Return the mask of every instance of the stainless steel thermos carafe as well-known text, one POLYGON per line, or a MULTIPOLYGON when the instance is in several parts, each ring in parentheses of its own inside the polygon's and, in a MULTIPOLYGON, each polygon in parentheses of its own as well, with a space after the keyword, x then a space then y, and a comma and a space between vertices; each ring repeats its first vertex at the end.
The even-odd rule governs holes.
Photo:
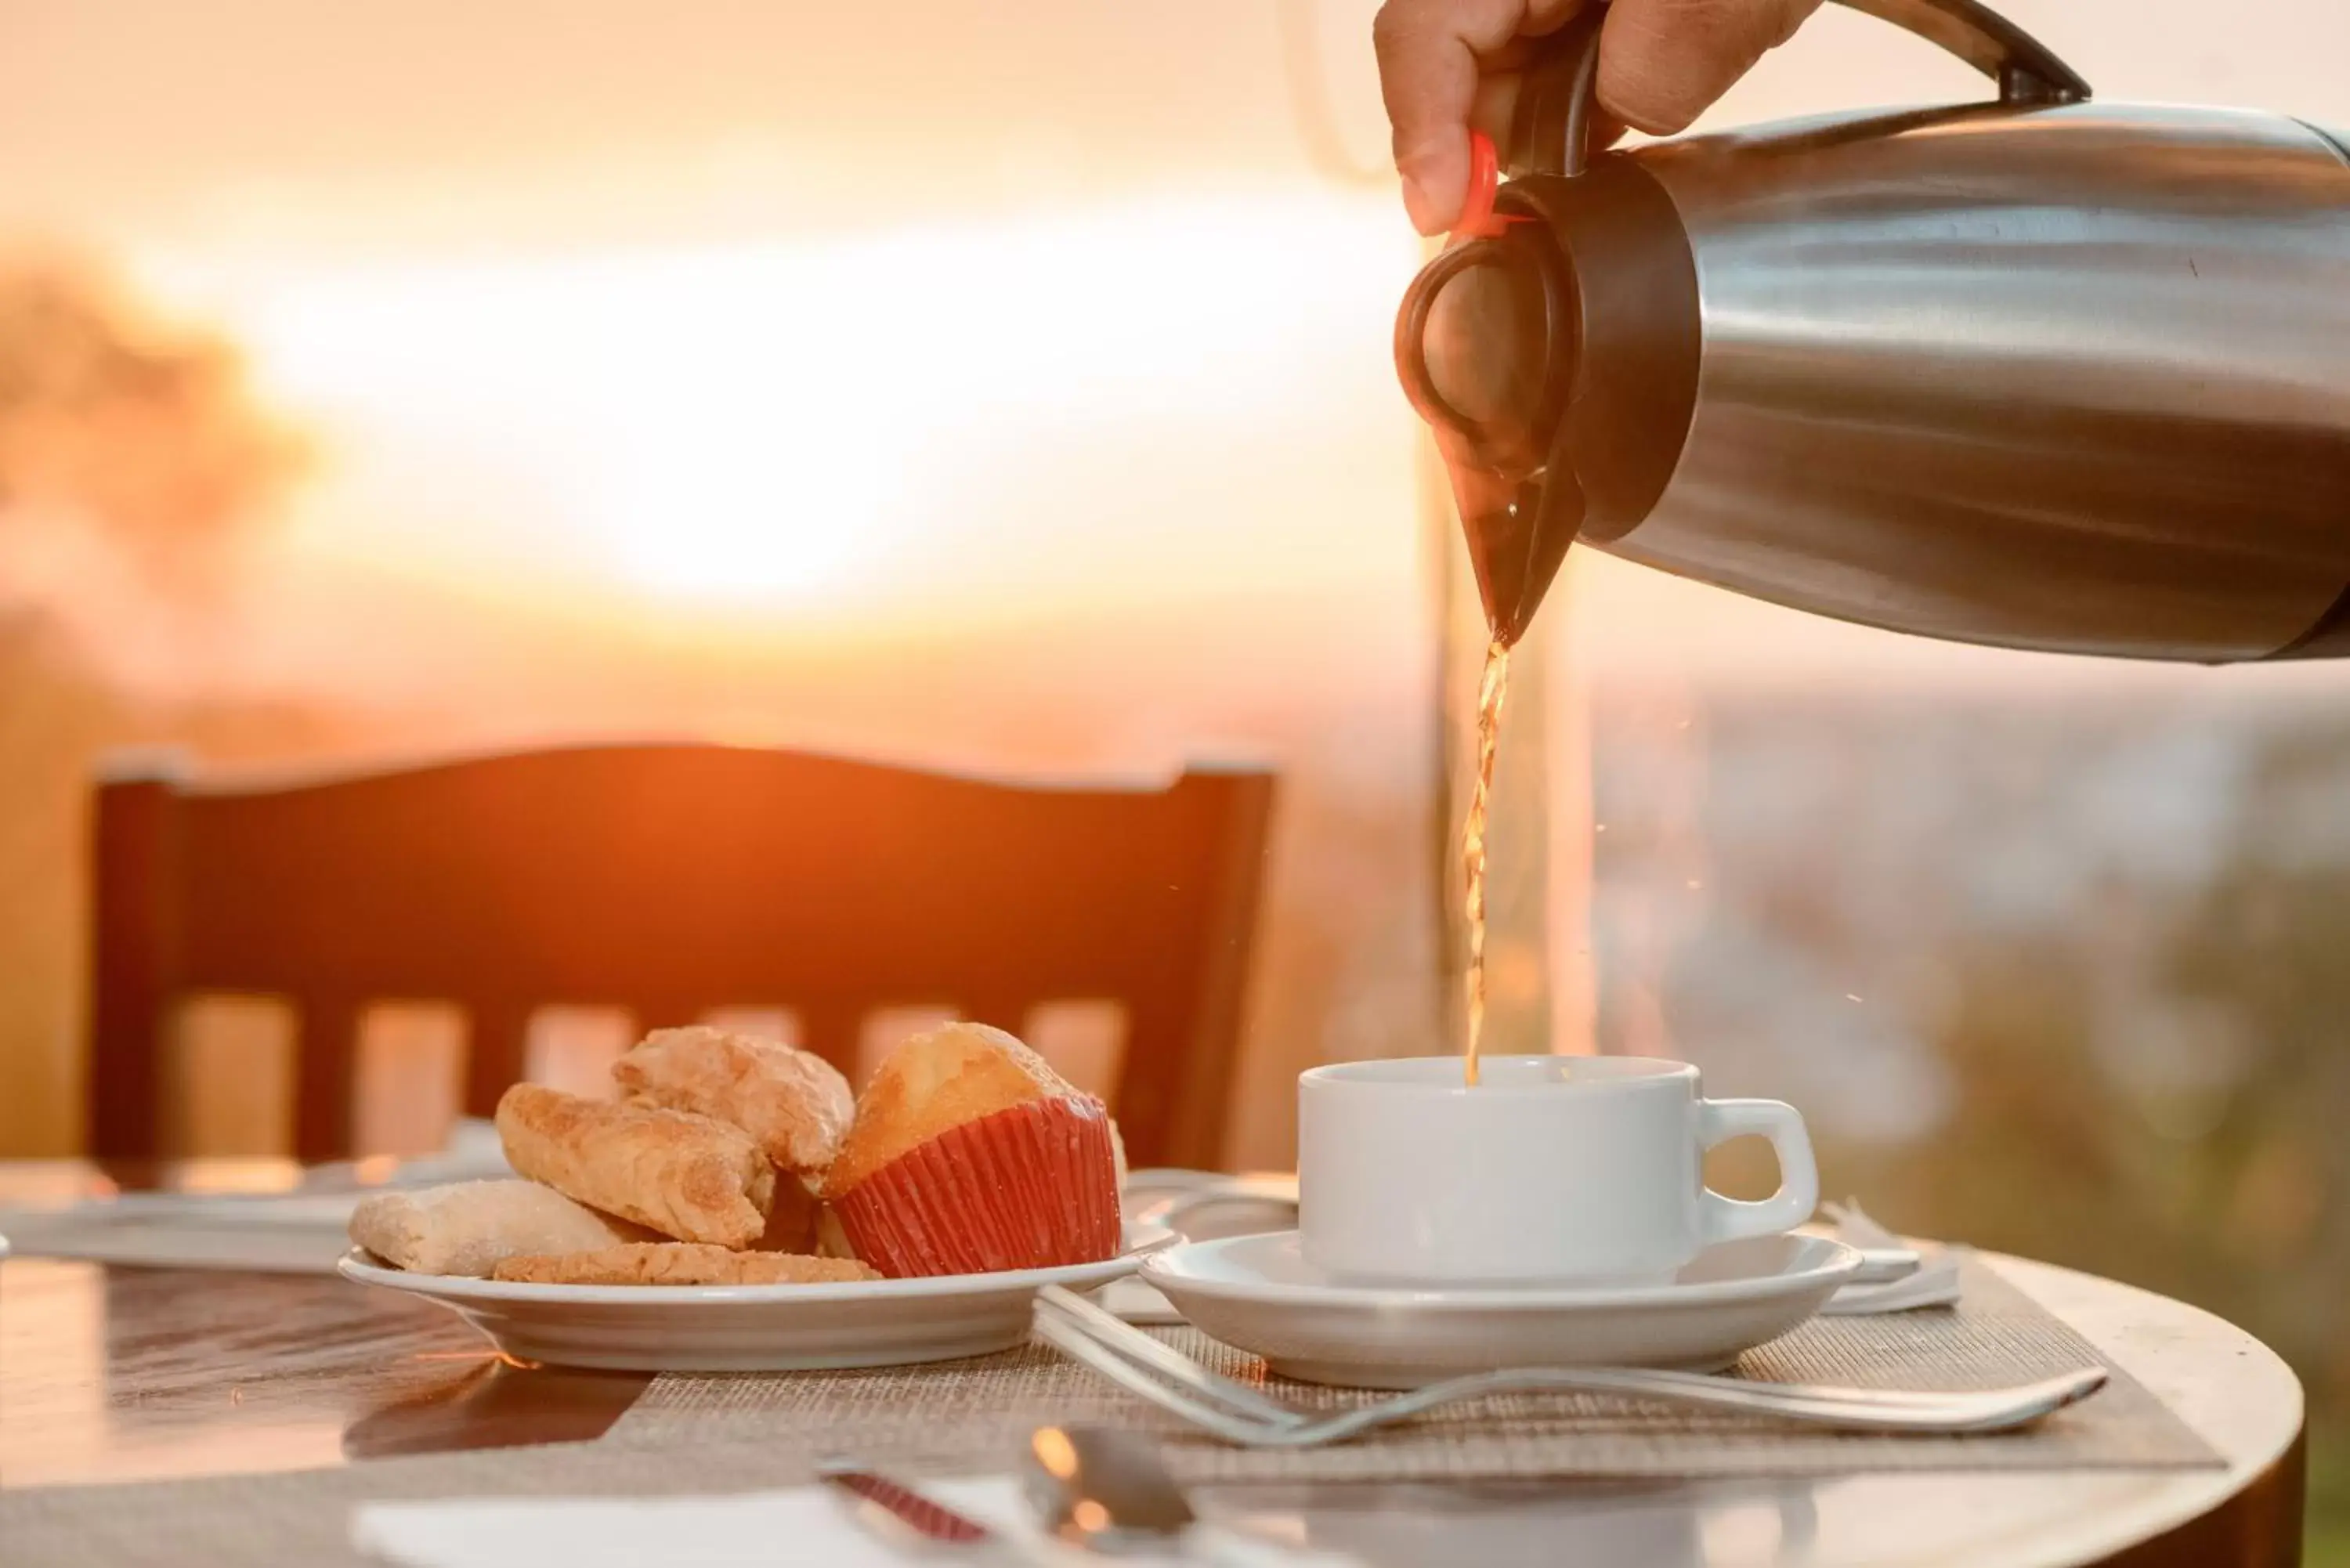
POLYGON ((1951 49, 1998 82, 1997 101, 1789 123, 1591 154, 1587 139, 1601 10, 1570 24, 1527 74, 1488 234, 1442 252, 1414 282, 1397 323, 1399 372, 1445 453, 1488 617, 1503 641, 1521 635, 1572 541, 1769 600, 1875 626, 1981 644, 2209 662, 2350 653, 2350 151, 2342 136, 2282 116, 2210 109, 2107 106, 2043 46, 1972 0, 1843 0, 1951 49))

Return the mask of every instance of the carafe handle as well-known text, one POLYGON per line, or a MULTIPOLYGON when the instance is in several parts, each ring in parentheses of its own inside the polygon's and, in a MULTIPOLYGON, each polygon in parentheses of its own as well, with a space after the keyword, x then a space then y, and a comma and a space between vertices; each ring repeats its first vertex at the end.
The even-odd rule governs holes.
POLYGON ((1975 0, 1838 0, 1843 5, 1913 33, 1980 70, 1998 85, 2001 102, 2014 106, 2086 101, 2092 95, 2088 83, 2061 58, 2012 20, 1975 0))
MULTIPOLYGON (((2021 106, 2079 102, 2092 97, 2089 84, 2054 53, 2010 19, 1975 0, 1837 0, 1840 4, 1913 33, 1984 73, 1998 85, 2000 103, 2021 106)), ((1582 174, 1589 155, 1600 38, 1608 6, 1602 4, 1587 7, 1555 34, 1526 69, 1503 167, 1512 178, 1538 173, 1573 176, 1582 174)))

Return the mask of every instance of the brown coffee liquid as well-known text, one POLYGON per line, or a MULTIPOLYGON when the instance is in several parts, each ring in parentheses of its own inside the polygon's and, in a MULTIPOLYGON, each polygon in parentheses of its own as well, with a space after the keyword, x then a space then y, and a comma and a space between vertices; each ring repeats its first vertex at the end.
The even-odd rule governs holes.
POLYGON ((1509 647, 1497 639, 1490 645, 1480 684, 1477 721, 1477 769, 1463 831, 1462 859, 1465 879, 1468 950, 1466 971, 1467 1039, 1465 1055, 1465 1082, 1473 1086, 1479 1082, 1479 1055, 1485 1015, 1486 840, 1489 799, 1494 773, 1499 729, 1508 685, 1509 647))

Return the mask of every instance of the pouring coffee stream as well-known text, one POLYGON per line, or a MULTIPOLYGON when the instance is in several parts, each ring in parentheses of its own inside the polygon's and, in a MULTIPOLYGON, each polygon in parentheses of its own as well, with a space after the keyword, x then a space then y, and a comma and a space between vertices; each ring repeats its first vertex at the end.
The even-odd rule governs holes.
MULTIPOLYGON (((1492 642, 1483 687, 1493 688, 1575 543, 1752 597, 1888 630, 2023 649, 2209 663, 2350 656, 2350 140, 2288 117, 2228 109, 2099 105, 2082 77, 2014 24, 1973 0, 1841 0, 1950 51, 1997 83, 1996 101, 1814 119, 1594 153, 1590 143, 1604 5, 1579 13, 1525 68, 1505 155, 1481 158, 1469 218, 1408 289, 1396 324, 1398 374, 1442 453, 1492 642)), ((1481 705, 1480 772, 1462 846, 1470 891, 1471 1081, 1482 1005, 1483 817, 1498 700, 1481 705)))
POLYGON ((1463 829, 1462 848, 1467 929, 1465 1080, 1472 1086, 1479 1082, 1479 1064, 1486 1008, 1485 975, 1487 832, 1501 721, 1508 689, 1510 647, 1497 638, 1489 647, 1481 678, 1476 723, 1477 749, 1476 770, 1463 829))

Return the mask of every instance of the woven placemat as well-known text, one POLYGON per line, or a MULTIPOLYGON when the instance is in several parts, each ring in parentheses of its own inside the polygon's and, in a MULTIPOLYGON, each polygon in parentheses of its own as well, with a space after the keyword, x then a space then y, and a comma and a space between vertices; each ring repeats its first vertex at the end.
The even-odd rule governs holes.
MULTIPOLYGON (((1037 1424, 1089 1420, 1139 1428, 1164 1437, 1170 1466, 1186 1483, 1533 1478, 1798 1475, 1879 1470, 2192 1467, 2220 1464, 2219 1456, 2143 1386, 2117 1371, 2101 1393, 2022 1433, 1950 1438, 1847 1434, 1586 1395, 1515 1396, 1463 1403, 1341 1445, 1303 1451, 1240 1449, 1217 1442, 1049 1348, 1036 1347, 941 1366, 784 1376, 662 1376, 606 1436, 601 1445, 667 1450, 687 1443, 756 1440, 804 1455, 838 1451, 899 1464, 983 1466, 1002 1462, 1037 1424)), ((2085 1339, 1986 1266, 1966 1260, 1960 1306, 1872 1316, 1819 1318, 1742 1358, 1736 1372, 1761 1380, 1921 1389, 1981 1389, 2035 1380, 2101 1360, 2085 1339)), ((1154 1331, 1192 1358, 1304 1407, 1338 1409, 1381 1397, 1268 1378, 1261 1362, 1188 1327, 1154 1331)))
MULTIPOLYGON (((1300 1454, 1233 1450, 1202 1438, 1085 1369, 1034 1347, 973 1361, 866 1372, 657 1379, 636 1407, 599 1442, 417 1456, 304 1472, 0 1493, 0 1563, 10 1568, 228 1568, 228 1564, 336 1568, 364 1563, 347 1545, 350 1508, 359 1501, 476 1496, 647 1496, 744 1491, 806 1481, 820 1454, 845 1452, 915 1471, 975 1471, 1005 1467, 1035 1424, 1105 1419, 1167 1435, 1170 1464, 1188 1483, 1596 1477, 1802 1476, 1860 1471, 2185 1468, 2220 1464, 2220 1459, 2144 1386, 2118 1373, 2099 1395, 2026 1433, 1960 1438, 1898 1438, 1819 1433, 1735 1417, 1706 1417, 1584 1396, 1518 1397, 1465 1406, 1342 1447, 1300 1454)), ((1970 1262, 1960 1307, 1876 1317, 1818 1320, 1741 1361, 1746 1376, 1885 1386, 1970 1388, 2021 1381, 2098 1359, 2085 1340, 1985 1267, 1970 1262)), ((1164 1334, 1187 1352, 1232 1376, 1261 1379, 1260 1364, 1188 1329, 1164 1334)), ((1338 1406, 1369 1397, 1277 1382, 1266 1386, 1300 1404, 1338 1406)))

